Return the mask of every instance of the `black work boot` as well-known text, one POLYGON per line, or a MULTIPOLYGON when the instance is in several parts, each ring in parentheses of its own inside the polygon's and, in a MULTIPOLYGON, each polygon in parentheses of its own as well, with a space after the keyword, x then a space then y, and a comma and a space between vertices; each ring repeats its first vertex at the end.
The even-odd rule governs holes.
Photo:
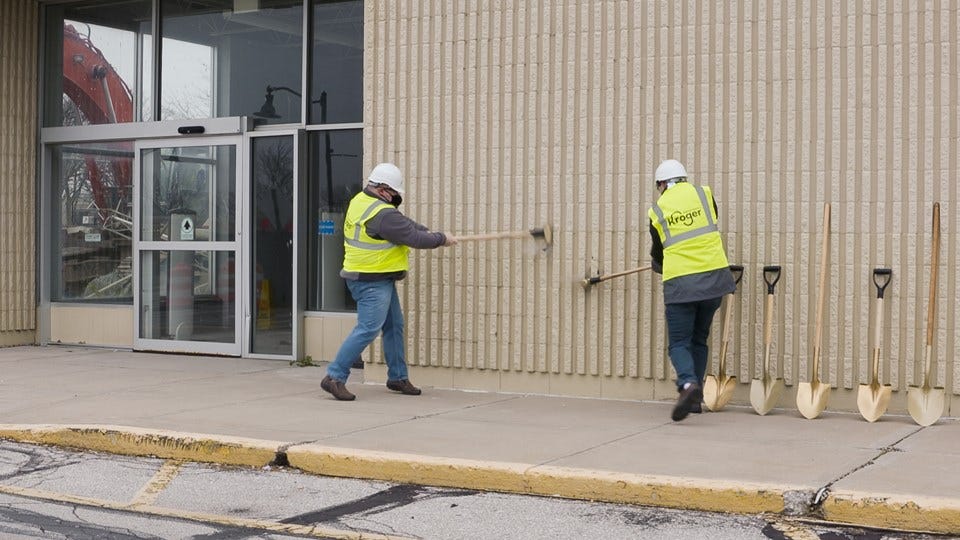
MULTIPOLYGON (((691 407, 689 412, 692 413, 696 414, 700 414, 704 411, 702 411, 702 406, 700 402, 695 402, 691 407)), ((682 389, 678 389, 678 394, 682 393, 682 389)))
POLYGON ((400 380, 388 380, 386 384, 388 389, 400 392, 405 395, 421 395, 421 390, 410 383, 409 379, 402 379, 400 380))
POLYGON ((325 391, 333 395, 337 400, 346 401, 350 401, 354 400, 356 396, 347 390, 344 382, 332 379, 329 375, 323 378, 321 382, 321 388, 325 391))
POLYGON ((673 421, 680 421, 687 417, 695 404, 699 405, 702 400, 702 390, 699 384, 691 383, 681 391, 676 404, 673 409, 671 417, 673 421))

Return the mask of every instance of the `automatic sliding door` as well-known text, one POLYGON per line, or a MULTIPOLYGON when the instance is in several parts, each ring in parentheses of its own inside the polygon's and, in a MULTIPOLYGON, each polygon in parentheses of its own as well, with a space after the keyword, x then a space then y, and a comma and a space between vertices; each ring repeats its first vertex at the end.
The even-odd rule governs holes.
POLYGON ((239 139, 178 141, 176 146, 155 146, 147 142, 138 144, 137 157, 140 172, 136 252, 137 297, 135 302, 137 314, 135 345, 136 349, 240 355, 240 342, 237 268, 240 257, 237 227, 239 209, 237 172, 239 139))

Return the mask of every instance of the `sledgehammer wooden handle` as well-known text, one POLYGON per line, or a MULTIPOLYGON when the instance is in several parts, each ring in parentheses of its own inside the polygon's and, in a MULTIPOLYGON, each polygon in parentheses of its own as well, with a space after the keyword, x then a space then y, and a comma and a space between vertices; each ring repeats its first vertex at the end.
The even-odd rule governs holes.
POLYGON ((510 231, 460 236, 456 236, 457 242, 466 241, 478 241, 505 238, 523 238, 530 237, 543 239, 549 247, 552 243, 552 228, 548 225, 523 231, 510 231))
POLYGON ((510 231, 508 232, 490 233, 460 236, 456 236, 457 242, 470 241, 478 241, 505 238, 524 238, 532 235, 530 231, 510 231))
POLYGON ((648 265, 629 270, 605 275, 586 278, 582 281, 582 285, 585 287, 608 280, 613 278, 620 277, 648 270, 651 270, 652 266, 648 265))

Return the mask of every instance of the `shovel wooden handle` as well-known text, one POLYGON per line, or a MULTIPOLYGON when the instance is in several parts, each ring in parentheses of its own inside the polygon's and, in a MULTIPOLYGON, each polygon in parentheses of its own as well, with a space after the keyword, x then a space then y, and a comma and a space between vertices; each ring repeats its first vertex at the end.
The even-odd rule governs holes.
POLYGON ((931 361, 934 331, 935 317, 935 305, 938 274, 940 239, 940 206, 937 201, 933 207, 933 220, 932 229, 933 237, 931 249, 931 273, 929 289, 927 317, 926 343, 924 359, 924 388, 929 388, 931 385, 930 381, 931 377, 931 361))
MULTIPOLYGON (((732 303, 735 296, 736 290, 724 298, 724 311, 722 337, 718 366, 718 375, 722 376, 726 375, 725 362, 726 356, 728 349, 730 329, 732 322, 732 303)), ((735 281, 735 285, 739 283, 743 274, 743 265, 730 265, 730 269, 735 281)))
POLYGON ((926 343, 927 346, 932 346, 933 342, 935 315, 935 305, 938 276, 939 255, 940 241, 940 207, 939 203, 934 203, 933 210, 933 223, 932 227, 933 237, 931 251, 931 272, 928 301, 926 343))
POLYGON ((764 322, 764 342, 765 350, 763 362, 763 380, 767 380, 769 376, 769 362, 770 350, 772 343, 772 323, 774 303, 774 293, 775 287, 781 276, 781 267, 777 265, 768 265, 763 267, 763 277, 767 287, 767 295, 764 322))
POLYGON ((774 297, 773 293, 768 293, 766 297, 766 304, 764 322, 764 345, 765 349, 763 361, 763 376, 762 378, 765 382, 769 376, 769 365, 770 351, 772 343, 772 323, 774 304, 774 297))
POLYGON ((884 291, 892 279, 892 270, 888 268, 875 268, 873 271, 873 280, 877 290, 877 296, 875 320, 875 344, 873 353, 872 368, 872 376, 871 387, 879 388, 881 384, 879 380, 879 373, 880 355, 882 339, 883 311, 883 305, 884 291))
POLYGON ((823 236, 821 246, 821 261, 818 288, 818 295, 815 328, 815 334, 813 348, 813 361, 811 381, 819 381, 820 361, 822 338, 823 313, 826 296, 825 286, 828 266, 828 249, 831 212, 831 205, 826 202, 824 206, 823 231, 823 236))
POLYGON ((724 312, 722 338, 718 366, 718 375, 722 376, 726 375, 726 363, 725 361, 728 349, 730 329, 732 321, 732 308, 733 294, 725 296, 724 303, 724 312))

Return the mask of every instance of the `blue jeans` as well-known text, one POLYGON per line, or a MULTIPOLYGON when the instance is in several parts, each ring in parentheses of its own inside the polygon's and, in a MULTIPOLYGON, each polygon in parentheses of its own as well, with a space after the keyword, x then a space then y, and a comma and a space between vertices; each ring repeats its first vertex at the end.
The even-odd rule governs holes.
POLYGON ((347 285, 357 304, 357 324, 351 333, 342 344, 334 360, 327 368, 327 374, 330 378, 344 382, 348 379, 353 362, 370 343, 375 339, 382 330, 384 351, 388 368, 387 376, 389 380, 399 380, 408 378, 404 346, 404 319, 394 279, 373 281, 346 280, 347 285))
POLYGON ((687 303, 665 304, 665 314, 669 337, 669 355, 677 376, 677 386, 680 390, 687 382, 703 385, 709 353, 707 343, 713 318, 722 301, 722 297, 711 299, 687 303))

